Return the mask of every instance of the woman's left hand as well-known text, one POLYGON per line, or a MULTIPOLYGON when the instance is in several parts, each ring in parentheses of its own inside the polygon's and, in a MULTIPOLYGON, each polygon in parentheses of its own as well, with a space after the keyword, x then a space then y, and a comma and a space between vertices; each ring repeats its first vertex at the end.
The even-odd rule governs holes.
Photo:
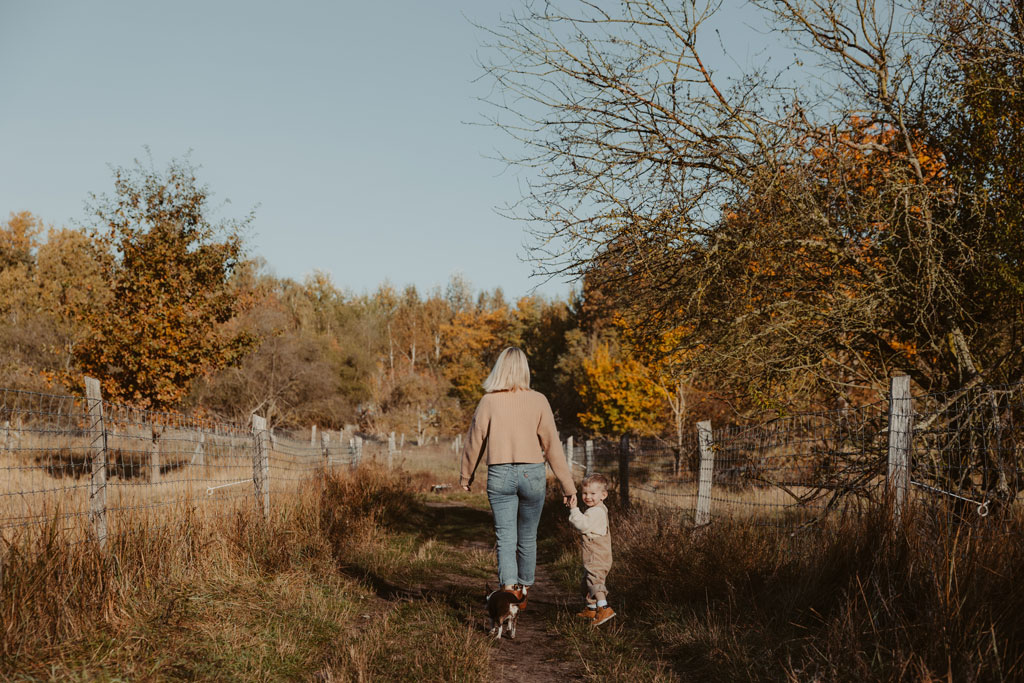
POLYGON ((576 494, 574 492, 572 495, 563 495, 563 501, 566 507, 573 508, 577 506, 576 494))

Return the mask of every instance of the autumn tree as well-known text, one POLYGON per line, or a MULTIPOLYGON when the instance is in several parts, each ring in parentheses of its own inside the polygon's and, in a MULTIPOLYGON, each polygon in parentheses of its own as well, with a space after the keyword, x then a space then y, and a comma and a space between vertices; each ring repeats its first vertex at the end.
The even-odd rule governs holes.
POLYGON ((581 426, 590 433, 608 435, 621 435, 625 434, 652 435, 664 429, 664 411, 659 391, 650 374, 649 369, 609 340, 599 340, 582 360, 581 381, 577 387, 583 408, 578 416, 581 426))
POLYGON ((133 167, 114 167, 114 194, 93 195, 90 207, 92 232, 104 251, 104 277, 113 296, 106 310, 88 314, 89 338, 78 346, 75 354, 82 370, 101 379, 107 397, 151 408, 164 408, 180 402, 195 379, 237 360, 252 340, 246 332, 228 332, 225 327, 246 302, 232 289, 231 278, 243 254, 243 231, 252 216, 239 220, 214 220, 210 189, 198 182, 194 167, 186 160, 172 160, 163 171, 137 161, 133 167))
POLYGON ((498 352, 504 347, 511 344, 510 334, 513 320, 511 312, 503 301, 496 298, 481 297, 475 306, 459 311, 442 329, 442 355, 445 365, 444 372, 451 385, 451 395, 458 400, 467 416, 483 393, 482 384, 489 372, 498 352))
POLYGON ((1019 2, 1000 0, 950 0, 929 4, 941 61, 941 76, 927 93, 919 117, 926 122, 932 144, 941 152, 953 198, 946 204, 943 218, 956 226, 957 243, 949 245, 951 254, 964 253, 974 265, 961 274, 968 323, 955 328, 947 346, 955 350, 957 378, 952 386, 963 386, 981 381, 1015 381, 1024 376, 1022 321, 1024 290, 1024 156, 1019 152, 1024 146, 1024 6, 1019 2))
MULTIPOLYGON (((489 30, 493 59, 486 67, 497 86, 495 121, 521 144, 510 161, 539 170, 515 214, 532 224, 542 271, 594 278, 646 350, 655 350, 674 329, 684 332, 663 355, 690 352, 701 382, 730 395, 738 410, 787 410, 855 403, 884 396, 889 375, 908 373, 921 390, 945 394, 926 408, 950 429, 996 430, 1003 419, 994 393, 975 405, 967 399, 976 385, 1024 381, 1024 242, 1021 138, 1024 119, 1024 16, 1015 0, 825 3, 808 0, 752 0, 771 35, 800 51, 779 69, 765 61, 728 80, 714 67, 719 2, 627 0, 615 8, 584 1, 525 3, 525 7, 489 30)), ((979 437, 967 446, 936 454, 930 469, 914 475, 970 490, 978 480, 986 498, 1010 500, 1016 492, 1015 464, 979 437)))
POLYGON ((254 297, 254 304, 227 324, 231 331, 248 333, 254 340, 253 346, 239 361, 196 382, 190 400, 196 407, 224 418, 246 421, 253 411, 265 415, 271 427, 294 429, 316 424, 323 428, 336 429, 355 420, 358 405, 367 398, 374 357, 370 348, 376 342, 362 337, 358 309, 323 273, 314 272, 301 283, 268 275, 261 261, 245 261, 236 271, 232 284, 245 295, 254 297))
POLYGON ((5 351, 0 363, 0 379, 11 388, 39 389, 42 383, 39 373, 43 350, 40 343, 41 322, 37 313, 35 254, 38 247, 38 237, 42 230, 41 222, 29 212, 12 213, 0 227, 0 340, 5 351))
POLYGON ((578 324, 567 302, 556 300, 552 301, 536 295, 519 298, 513 310, 514 325, 509 342, 523 349, 529 360, 531 372, 531 387, 547 396, 562 429, 566 421, 574 419, 575 413, 571 414, 564 410, 563 387, 559 385, 558 366, 559 358, 568 351, 566 334, 578 324))
POLYGON ((6 350, 5 358, 0 363, 0 383, 7 387, 40 390, 52 390, 77 374, 74 358, 75 347, 87 336, 87 329, 82 320, 86 313, 103 307, 110 296, 105 285, 95 242, 81 230, 46 228, 38 218, 28 212, 13 213, 5 224, 0 224, 0 343, 6 350))
POLYGON ((45 313, 49 320, 49 349, 51 356, 51 366, 44 373, 51 385, 71 384, 77 389, 78 371, 75 359, 79 346, 89 338, 90 332, 87 320, 102 316, 110 301, 111 293, 104 269, 104 257, 99 244, 81 229, 49 229, 46 241, 40 245, 37 253, 36 266, 40 311, 45 313))
POLYGON ((532 223, 541 269, 554 274, 593 275, 651 348, 672 329, 687 329, 677 349, 702 349, 703 380, 730 387, 754 406, 815 403, 883 389, 888 374, 907 371, 924 390, 957 390, 986 372, 990 380, 1020 380, 1024 359, 1018 339, 1020 300, 1019 215, 1016 139, 1020 88, 1020 6, 1010 2, 946 2, 907 7, 890 2, 824 4, 800 0, 753 3, 775 35, 802 49, 802 64, 761 65, 726 81, 712 66, 717 3, 628 0, 614 10, 586 2, 530 4, 489 30, 493 58, 486 69, 497 85, 495 121, 523 145, 510 161, 540 169, 516 215, 532 223))

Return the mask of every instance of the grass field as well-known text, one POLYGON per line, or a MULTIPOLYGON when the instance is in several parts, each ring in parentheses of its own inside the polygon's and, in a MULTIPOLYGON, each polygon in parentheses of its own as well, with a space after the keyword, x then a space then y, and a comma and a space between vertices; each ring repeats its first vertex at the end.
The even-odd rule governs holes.
POLYGON ((432 494, 433 485, 456 483, 451 451, 406 449, 389 470, 371 454, 359 470, 340 469, 278 494, 265 521, 249 500, 218 515, 197 504, 132 511, 112 533, 106 554, 52 526, 6 539, 0 585, 0 679, 13 680, 581 680, 714 681, 759 680, 1012 680, 1024 678, 1023 524, 1016 518, 988 519, 983 528, 937 520, 935 511, 913 506, 897 529, 883 510, 855 518, 833 519, 806 528, 757 526, 736 518, 694 532, 689 515, 637 505, 628 514, 612 506, 615 564, 609 580, 616 619, 597 630, 575 619, 579 553, 553 490, 541 522, 540 569, 551 580, 541 604, 523 616, 533 629, 516 641, 491 642, 485 634, 481 601, 486 582, 493 582, 492 530, 482 483, 467 494, 452 486, 432 494))
POLYGON ((266 522, 247 505, 229 515, 206 519, 186 509, 174 509, 176 524, 155 526, 142 512, 112 536, 105 554, 88 544, 66 545, 56 530, 7 546, 0 600, 4 630, 0 674, 6 679, 64 678, 145 680, 152 679, 255 680, 285 679, 376 680, 422 675, 421 680, 482 680, 487 639, 469 630, 459 609, 436 601, 410 602, 379 597, 414 577, 419 582, 476 566, 482 578, 488 557, 451 548, 415 533, 419 480, 367 467, 353 476, 332 476, 318 481, 276 507, 266 522), (424 655, 437 641, 446 645, 434 656, 424 655))

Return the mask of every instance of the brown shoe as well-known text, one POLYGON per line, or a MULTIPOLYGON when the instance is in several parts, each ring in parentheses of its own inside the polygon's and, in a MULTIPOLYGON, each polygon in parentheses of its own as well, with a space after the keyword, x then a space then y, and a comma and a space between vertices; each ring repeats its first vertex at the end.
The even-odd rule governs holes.
POLYGON ((593 623, 596 626, 600 625, 610 620, 615 617, 615 613, 610 606, 603 606, 597 608, 593 623))
POLYGON ((576 614, 576 616, 586 619, 591 620, 595 619, 597 612, 596 608, 585 607, 585 608, 576 614))

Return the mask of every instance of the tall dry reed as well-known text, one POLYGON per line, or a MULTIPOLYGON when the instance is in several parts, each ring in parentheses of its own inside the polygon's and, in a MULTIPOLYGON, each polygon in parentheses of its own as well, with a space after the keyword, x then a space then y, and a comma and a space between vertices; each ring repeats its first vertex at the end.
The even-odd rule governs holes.
POLYGON ((935 508, 916 507, 905 514, 903 526, 896 526, 885 510, 808 527, 757 525, 748 520, 719 523, 696 533, 675 514, 648 509, 614 518, 616 564, 609 584, 625 613, 644 625, 661 654, 678 674, 708 680, 946 680, 1010 680, 1024 678, 1024 539, 1024 524, 1019 516, 980 524, 955 523, 935 508))
POLYGON ((347 573, 345 568, 382 565, 369 559, 376 553, 397 564, 403 556, 389 549, 388 525, 406 516, 415 496, 410 477, 369 467, 350 474, 330 474, 308 481, 292 494, 278 496, 265 520, 250 499, 219 515, 186 505, 136 513, 113 528, 104 551, 66 528, 59 518, 42 529, 8 539, 3 549, 3 570, 0 586, 0 679, 23 676, 219 678, 303 678, 317 672, 325 680, 372 674, 386 675, 392 664, 375 660, 382 644, 360 636, 371 624, 361 619, 357 609, 388 615, 382 625, 372 625, 375 632, 393 639, 386 649, 404 652, 404 621, 426 620, 441 638, 458 646, 454 652, 439 653, 416 664, 426 671, 475 671, 486 664, 485 643, 448 609, 437 605, 396 613, 390 602, 371 607, 377 597, 362 581, 361 571, 347 573))

